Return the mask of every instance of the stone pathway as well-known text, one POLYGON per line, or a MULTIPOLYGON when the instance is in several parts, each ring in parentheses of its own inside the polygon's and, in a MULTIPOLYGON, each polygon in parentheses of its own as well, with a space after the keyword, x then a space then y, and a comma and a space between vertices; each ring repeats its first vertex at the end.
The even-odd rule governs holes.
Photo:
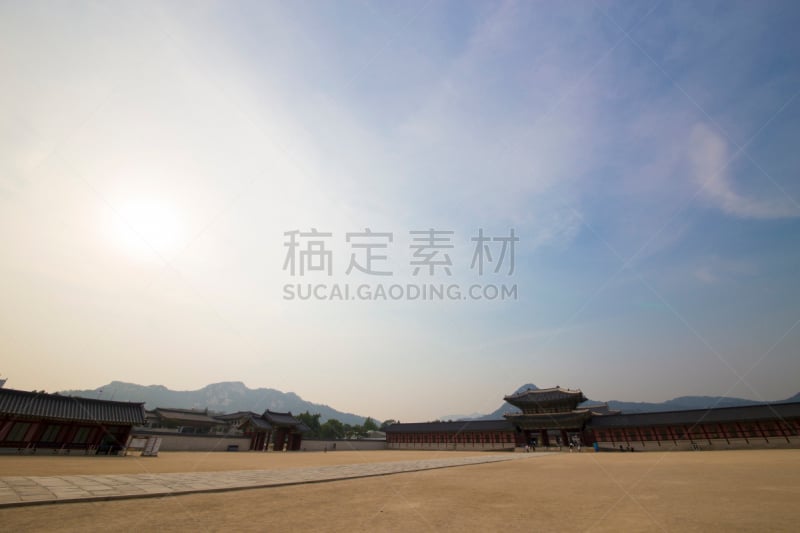
POLYGON ((251 488, 290 485, 376 476, 477 464, 517 460, 540 456, 545 454, 520 454, 508 453, 500 455, 449 457, 433 459, 376 463, 368 463, 272 470, 257 470, 147 474, 41 476, 24 476, 0 477, 0 508, 51 503, 80 502, 212 492, 251 488))

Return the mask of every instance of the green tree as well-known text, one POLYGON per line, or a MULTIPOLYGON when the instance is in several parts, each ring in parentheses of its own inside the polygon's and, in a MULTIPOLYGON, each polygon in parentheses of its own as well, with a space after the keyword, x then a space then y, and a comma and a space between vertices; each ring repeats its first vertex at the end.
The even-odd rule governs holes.
POLYGON ((375 431, 379 429, 379 427, 375 421, 369 417, 367 417, 364 422, 363 424, 363 428, 365 432, 370 431, 375 431))
POLYGON ((393 419, 388 419, 381 423, 380 427, 380 431, 386 431, 387 428, 393 424, 397 423, 397 421, 393 419))
POLYGON ((327 439, 340 439, 345 438, 345 428, 343 423, 335 419, 330 419, 320 425, 320 437, 327 439))
POLYGON ((316 438, 320 437, 321 426, 320 419, 321 415, 319 413, 315 414, 310 414, 307 410, 306 412, 296 415, 296 418, 305 424, 310 430, 306 437, 312 438, 316 438))
POLYGON ((346 425, 346 435, 348 439, 353 438, 363 438, 367 436, 367 433, 364 427, 365 426, 357 425, 352 426, 346 425))

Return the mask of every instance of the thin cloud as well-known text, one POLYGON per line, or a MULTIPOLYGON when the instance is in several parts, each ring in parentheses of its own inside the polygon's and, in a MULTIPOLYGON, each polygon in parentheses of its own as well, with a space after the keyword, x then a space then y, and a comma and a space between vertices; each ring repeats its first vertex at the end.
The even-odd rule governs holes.
POLYGON ((754 198, 748 197, 735 190, 729 171, 730 153, 728 144, 719 134, 702 122, 694 126, 690 137, 689 158, 694 179, 702 188, 702 194, 710 204, 729 215, 742 218, 763 219, 793 218, 800 216, 800 210, 788 197, 781 195, 774 195, 770 198, 754 198))
POLYGON ((730 259, 713 256, 701 259, 701 261, 696 267, 693 273, 694 278, 700 282, 709 285, 727 282, 736 282, 740 281, 744 278, 751 277, 757 273, 757 268, 751 261, 730 259))

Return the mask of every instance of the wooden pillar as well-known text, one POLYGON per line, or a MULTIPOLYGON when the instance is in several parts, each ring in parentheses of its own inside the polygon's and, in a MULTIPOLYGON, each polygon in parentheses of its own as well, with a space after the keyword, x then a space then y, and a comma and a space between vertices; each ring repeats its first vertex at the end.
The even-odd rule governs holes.
POLYGON ((92 447, 98 448, 101 443, 106 432, 106 428, 102 426, 98 426, 98 427, 91 430, 87 438, 86 447, 88 449, 92 447))
POLYGON ((76 423, 72 423, 68 425, 68 428, 64 435, 64 438, 62 442, 62 447, 66 447, 69 448, 79 428, 79 425, 76 423))
POLYGON ((759 432, 766 442, 769 443, 769 439, 762 425, 757 421, 754 422, 754 423, 759 432))
POLYGON ((62 424, 54 440, 57 443, 62 443, 66 441, 66 438, 70 430, 70 426, 67 422, 67 424, 62 424))
POLYGON ((277 452, 278 451, 282 451, 283 443, 283 431, 280 427, 279 429, 275 430, 273 436, 273 450, 277 452))
POLYGON ((49 424, 43 423, 39 423, 38 429, 34 434, 31 440, 34 444, 34 446, 38 446, 41 439, 49 424))
POLYGON ((673 442, 676 446, 677 444, 677 439, 673 429, 671 425, 666 425, 666 430, 670 438, 673 442))
POLYGON ((717 424, 720 433, 726 441, 726 443, 730 444, 730 441, 728 433, 725 427, 725 424, 717 424))
POLYGON ((643 433, 640 427, 636 426, 632 428, 636 436, 636 440, 638 440, 643 446, 644 444, 644 440, 643 433))
POLYGON ((709 444, 711 444, 711 437, 708 431, 707 425, 705 424, 700 424, 700 427, 702 432, 709 444))
POLYGON ((119 450, 124 453, 127 449, 128 444, 132 430, 132 426, 127 426, 122 429, 118 435, 118 442, 119 450))
POLYGON ((661 446, 661 439, 657 427, 651 427, 651 431, 652 431, 658 446, 661 446))
POLYGON ((746 443, 749 444, 749 435, 745 432, 743 428, 739 422, 735 422, 735 424, 739 433, 741 437, 745 438, 746 443))
POLYGON ((776 420, 775 423, 777 426, 779 431, 788 443, 790 443, 790 440, 786 430, 786 424, 781 420, 776 420))
POLYGON ((0 423, 0 442, 2 442, 10 431, 10 430, 14 423, 14 419, 9 419, 0 423))
POLYGON ((33 439, 34 436, 37 432, 42 422, 32 422, 30 427, 28 428, 23 437, 23 440, 28 444, 35 442, 33 439))

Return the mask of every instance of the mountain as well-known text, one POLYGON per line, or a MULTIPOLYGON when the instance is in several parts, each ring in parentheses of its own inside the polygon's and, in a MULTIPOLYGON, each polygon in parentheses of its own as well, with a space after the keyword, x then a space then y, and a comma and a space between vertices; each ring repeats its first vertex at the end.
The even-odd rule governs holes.
MULTIPOLYGON (((504 402, 500 407, 491 413, 477 418, 479 420, 495 420, 502 419, 504 414, 517 411, 517 408, 506 402, 504 402)), ((527 383, 517 388, 513 394, 517 394, 526 390, 538 390, 538 387, 532 383, 527 383)))
POLYGON ((683 396, 659 403, 612 401, 607 402, 611 409, 617 409, 627 413, 662 411, 686 410, 697 409, 708 409, 714 407, 730 407, 756 405, 764 402, 732 397, 700 396, 683 396))
POLYGON ((800 392, 798 392, 798 393, 791 397, 783 401, 785 402, 800 402, 800 392))
MULTIPOLYGON (((451 415, 440 417, 440 420, 495 420, 502 419, 505 413, 516 411, 517 409, 505 401, 501 406, 490 414, 482 415, 479 412, 472 415, 451 415)), ((514 394, 528 390, 537 390, 538 388, 535 384, 529 383, 518 387, 514 393, 514 394)))
POLYGON ((450 414, 441 416, 436 420, 446 421, 469 420, 476 419, 484 415, 481 413, 473 413, 471 414, 450 414))
POLYGON ((61 391, 60 394, 90 398, 122 401, 145 402, 148 409, 163 407, 207 409, 214 412, 226 412, 247 411, 262 412, 267 409, 282 412, 292 411, 293 415, 307 411, 313 414, 319 413, 323 422, 332 418, 351 425, 362 424, 366 418, 355 414, 341 412, 326 405, 309 402, 292 392, 285 393, 278 390, 267 388, 250 389, 241 382, 222 382, 208 385, 200 389, 192 391, 174 391, 160 385, 145 386, 118 381, 114 381, 93 390, 73 390, 61 391))

